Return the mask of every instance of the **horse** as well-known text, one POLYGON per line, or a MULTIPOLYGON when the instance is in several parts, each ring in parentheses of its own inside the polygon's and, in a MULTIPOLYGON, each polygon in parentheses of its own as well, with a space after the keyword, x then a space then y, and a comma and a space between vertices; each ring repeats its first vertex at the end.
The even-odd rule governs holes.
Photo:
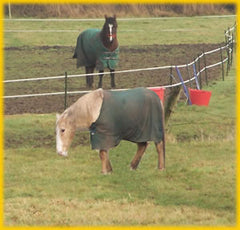
POLYGON ((136 88, 123 91, 115 91, 98 89, 86 94, 81 97, 61 114, 57 114, 56 125, 56 150, 59 155, 67 157, 69 148, 73 139, 76 129, 85 130, 89 130, 92 149, 98 149, 102 165, 101 173, 106 174, 113 172, 109 157, 109 150, 117 146, 121 140, 126 140, 137 144, 138 148, 136 153, 130 165, 132 170, 136 170, 147 147, 149 141, 154 141, 158 155, 158 169, 163 170, 165 167, 165 149, 164 126, 164 115, 162 103, 156 93, 151 90, 144 88, 136 88))
MULTIPOLYGON (((118 63, 119 47, 117 37, 117 27, 116 14, 112 17, 108 17, 105 14, 105 22, 103 26, 102 30, 98 29, 88 29, 84 31, 78 36, 75 51, 73 57, 77 59, 77 69, 81 66, 85 66, 85 70, 86 74, 90 74, 94 72, 94 68, 99 71, 99 79, 98 88, 102 88, 102 79, 104 75, 104 68, 108 68, 110 70, 111 82, 111 88, 116 88, 115 82, 115 78, 114 74, 115 68, 118 63)), ((93 88, 93 76, 86 76, 86 84, 88 88, 93 88)))

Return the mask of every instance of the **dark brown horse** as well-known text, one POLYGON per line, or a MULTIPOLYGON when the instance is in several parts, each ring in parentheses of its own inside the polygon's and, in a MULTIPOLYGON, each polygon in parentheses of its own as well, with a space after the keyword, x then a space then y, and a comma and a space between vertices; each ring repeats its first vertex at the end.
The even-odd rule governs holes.
MULTIPOLYGON (((89 29, 82 32, 77 39, 77 43, 73 57, 77 59, 77 68, 80 66, 85 66, 86 74, 93 73, 95 68, 99 71, 99 79, 98 88, 102 88, 102 79, 104 75, 104 68, 108 68, 110 70, 111 82, 111 87, 114 88, 115 86, 114 72, 118 62, 118 54, 119 52, 117 36, 117 25, 116 16, 108 17, 105 14, 105 23, 103 26, 102 30, 96 29, 89 29)), ((93 76, 86 76, 86 81, 87 87, 92 88, 94 80, 93 81, 93 76)))

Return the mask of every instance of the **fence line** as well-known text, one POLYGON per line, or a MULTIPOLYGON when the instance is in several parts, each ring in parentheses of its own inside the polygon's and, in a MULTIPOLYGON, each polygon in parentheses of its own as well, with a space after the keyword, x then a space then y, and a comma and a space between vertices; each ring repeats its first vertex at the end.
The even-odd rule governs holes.
MULTIPOLYGON (((54 30, 50 29, 42 30, 35 29, 37 30, 31 30, 15 29, 11 29, 9 30, 5 30, 4 33, 64 33, 72 33, 74 32, 79 33, 83 30, 54 30)), ((201 29, 159 29, 161 30, 153 31, 152 29, 152 32, 187 32, 198 31, 201 29)), ((141 30, 135 29, 137 30, 118 30, 118 33, 125 32, 142 32, 145 30, 141 30)))
MULTIPOLYGON (((172 65, 168 66, 164 66, 144 68, 127 70, 123 70, 115 71, 116 74, 125 73, 130 73, 144 71, 149 71, 165 69, 172 69, 173 67, 182 68, 187 68, 192 65, 194 65, 201 60, 200 59, 206 55, 221 51, 221 61, 217 63, 206 66, 206 63, 204 68, 200 69, 200 63, 199 65, 199 69, 195 76, 194 76, 190 79, 184 81, 184 84, 189 83, 190 83, 195 80, 195 77, 200 77, 202 72, 219 65, 223 65, 223 63, 227 62, 228 66, 227 67, 227 72, 230 67, 229 67, 232 62, 233 44, 235 42, 233 37, 234 37, 233 33, 231 34, 232 31, 235 31, 236 26, 236 22, 235 25, 231 28, 229 28, 226 32, 225 30, 226 45, 210 51, 204 52, 196 58, 190 63, 188 64, 172 66, 172 65), (227 53, 228 57, 223 60, 222 57, 222 50, 227 49, 228 47, 227 53)), ((86 93, 90 92, 89 90, 87 91, 81 91, 59 92, 49 93, 33 94, 19 95, 5 96, 3 97, 4 99, 9 98, 22 98, 26 97, 45 96, 57 95, 70 94, 86 93)), ((30 81, 49 80, 58 79, 62 79, 67 76, 63 75, 61 76, 46 77, 36 78, 20 79, 8 80, 2 81, 5 83, 23 82, 30 81)), ((95 76, 100 74, 98 73, 91 73, 93 74, 88 74, 68 75, 67 77, 70 78, 88 76, 95 76)), ((159 87, 167 88, 170 88, 178 86, 182 84, 183 83, 179 82, 178 83, 161 86, 150 87, 152 88, 159 87)), ((127 89, 116 89, 112 91, 116 91, 125 90, 127 89)), ((110 72, 105 72, 105 74, 110 74, 110 72)), ((201 76, 200 79, 201 81, 201 76)))
MULTIPOLYGON (((48 93, 34 94, 18 95, 8 96, 4 96, 5 99, 10 98, 22 98, 27 97, 44 96, 59 95, 63 95, 66 93, 64 92, 56 92, 54 93, 48 93)), ((227 58, 226 58, 222 61, 224 62, 219 62, 205 67, 200 70, 196 75, 199 76, 201 72, 205 71, 205 70, 216 66, 226 62, 229 59, 227 58)), ((147 87, 148 88, 157 88, 161 87, 166 88, 172 88, 178 86, 182 84, 181 82, 173 84, 161 86, 147 87)), ((82 94, 91 92, 91 90, 88 90, 84 91, 67 91, 67 94, 82 94)), ((186 84, 190 82, 195 80, 195 76, 190 79, 183 81, 184 84, 186 84)), ((111 91, 123 91, 129 89, 127 88, 123 89, 111 89, 111 91)), ((171 68, 175 67, 179 67, 177 66, 171 66, 171 68)), ((185 65, 185 66, 186 67, 188 64, 185 65)), ((63 78, 65 77, 64 75, 63 78)))
MULTIPOLYGON (((168 69, 174 67, 171 65, 167 66, 151 67, 146 68, 142 68, 126 70, 121 70, 113 72, 116 74, 127 73, 146 71, 151 71, 155 70, 168 69)), ((65 78, 64 74, 59 76, 46 77, 36 78, 19 79, 7 80, 2 81, 5 83, 22 82, 29 81, 48 80, 52 80, 61 79, 65 78)), ((190 63, 188 64, 178 65, 176 66, 179 68, 184 68, 187 66, 185 65, 189 65, 189 66, 196 62, 205 55, 211 54, 215 52, 217 52, 222 49, 225 49, 229 47, 229 44, 228 44, 224 46, 213 50, 209 51, 203 53, 195 59, 190 63)), ((82 77, 89 76, 97 76, 100 74, 98 73, 92 73, 88 74, 82 74, 72 75, 68 75, 68 78, 82 77)), ((103 74, 110 74, 110 72, 106 72, 103 74)))

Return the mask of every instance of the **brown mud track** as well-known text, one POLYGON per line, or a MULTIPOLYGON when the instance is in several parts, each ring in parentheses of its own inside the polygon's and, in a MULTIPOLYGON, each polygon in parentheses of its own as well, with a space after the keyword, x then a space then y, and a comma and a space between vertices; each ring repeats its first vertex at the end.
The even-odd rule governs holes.
MULTIPOLYGON (((5 80, 23 78, 31 78, 64 75, 65 70, 70 74, 77 74, 84 73, 84 68, 76 69, 76 60, 71 58, 75 47, 64 47, 56 46, 52 47, 44 46, 42 47, 25 47, 17 48, 13 47, 5 48, 4 52, 5 56, 5 80)), ((156 45, 146 46, 120 47, 120 59, 118 68, 115 70, 123 70, 163 66, 174 65, 180 65, 189 63, 200 54, 204 51, 214 50, 224 44, 180 44, 178 45, 156 45)), ((64 96, 47 96, 4 99, 4 110, 5 114, 40 113, 49 113, 62 112, 64 109, 64 96)), ((146 71, 131 73, 115 74, 116 88, 124 88, 145 87, 167 85, 171 82, 170 78, 171 72, 170 68, 165 70, 146 71)), ((55 82, 51 81, 41 81, 14 83, 5 83, 5 95, 15 95, 54 92, 64 92, 64 80, 62 79, 55 82)), ((85 78, 68 79, 68 91, 84 90, 88 90, 85 85, 85 78)), ((221 67, 220 65, 207 71, 208 81, 212 82, 217 79, 220 79, 221 67)), ((221 61, 220 52, 206 56, 206 64, 209 65, 221 61)), ((109 89, 110 83, 110 77, 106 75, 103 79, 103 89, 109 89)), ((68 105, 70 105, 80 97, 80 95, 68 95, 68 105)), ((187 67, 180 69, 184 79, 188 79, 187 67)), ((179 81, 175 68, 172 68, 172 74, 176 80, 171 81, 174 83, 179 81)), ((205 74, 203 71, 202 76, 203 87, 205 84, 205 74)), ((201 59, 200 68, 204 67, 203 59, 201 59)), ((94 82, 96 88, 98 81, 97 75, 94 82)), ((192 77, 193 72, 192 67, 188 67, 192 77)), ((223 51, 223 56, 226 57, 226 51, 223 51)), ((166 90, 166 98, 170 90, 166 90)), ((190 86, 195 88, 195 82, 190 86)))

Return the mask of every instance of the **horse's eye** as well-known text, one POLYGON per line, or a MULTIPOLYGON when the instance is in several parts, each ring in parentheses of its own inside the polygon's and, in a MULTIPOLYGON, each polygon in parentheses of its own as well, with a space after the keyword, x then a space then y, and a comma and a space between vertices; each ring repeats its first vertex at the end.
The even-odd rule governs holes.
POLYGON ((61 132, 64 133, 65 131, 65 129, 61 129, 61 132))

